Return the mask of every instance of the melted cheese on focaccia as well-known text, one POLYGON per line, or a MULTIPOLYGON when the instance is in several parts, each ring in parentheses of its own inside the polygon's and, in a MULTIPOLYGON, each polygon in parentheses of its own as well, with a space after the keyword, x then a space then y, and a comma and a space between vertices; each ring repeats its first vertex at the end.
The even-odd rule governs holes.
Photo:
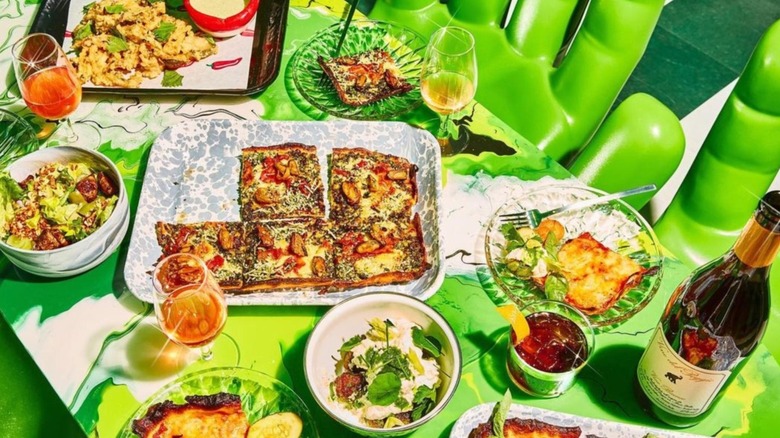
POLYGON ((597 314, 602 313, 610 307, 640 278, 643 268, 630 258, 613 251, 606 247, 596 240, 587 232, 562 245, 557 257, 563 268, 563 274, 569 285, 565 300, 587 314, 597 314))

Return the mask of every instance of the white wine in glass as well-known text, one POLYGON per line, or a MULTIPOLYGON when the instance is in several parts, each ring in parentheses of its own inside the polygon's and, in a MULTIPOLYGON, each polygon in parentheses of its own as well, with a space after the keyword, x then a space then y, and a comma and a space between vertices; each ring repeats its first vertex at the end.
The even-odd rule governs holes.
POLYGON ((427 48, 421 74, 421 92, 424 100, 429 107, 442 116, 437 136, 442 146, 442 154, 452 154, 448 146, 447 126, 449 115, 465 108, 473 99, 476 91, 477 77, 477 63, 474 45, 474 38, 467 30, 457 27, 448 26, 440 29, 433 34, 427 48))

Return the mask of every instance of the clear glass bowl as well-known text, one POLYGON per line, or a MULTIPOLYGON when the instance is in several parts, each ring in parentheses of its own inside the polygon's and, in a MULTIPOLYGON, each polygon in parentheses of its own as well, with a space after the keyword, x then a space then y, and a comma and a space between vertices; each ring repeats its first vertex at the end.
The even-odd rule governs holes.
POLYGON ((339 56, 348 56, 378 48, 387 51, 394 60, 401 73, 401 77, 412 85, 412 90, 406 93, 390 97, 371 104, 355 107, 343 103, 339 98, 337 92, 317 61, 319 56, 328 59, 332 58, 342 31, 342 23, 338 23, 319 32, 301 46, 293 56, 290 66, 296 88, 303 98, 316 108, 328 114, 342 118, 358 120, 384 120, 391 119, 414 109, 422 104, 420 89, 420 76, 425 48, 427 44, 423 37, 407 28, 383 22, 369 21, 353 21, 350 25, 343 43, 339 56))
POLYGON ((138 438, 132 430, 133 420, 143 417, 151 405, 168 400, 178 404, 185 403, 185 397, 192 395, 209 395, 222 392, 240 395, 243 409, 251 425, 260 419, 279 412, 291 412, 297 414, 303 422, 302 438, 319 438, 316 426, 310 412, 302 400, 285 384, 263 373, 245 368, 227 367, 224 368, 214 368, 186 375, 168 384, 144 402, 128 420, 120 433, 118 438, 138 438))
MULTIPOLYGON (((646 306, 656 293, 661 283, 663 260, 660 245, 651 227, 639 213, 623 201, 618 200, 579 210, 560 214, 552 217, 562 223, 566 229, 565 241, 588 231, 595 239, 621 254, 628 256, 642 266, 646 271, 641 283, 627 292, 611 307, 601 314, 588 315, 591 324, 603 331, 623 323, 646 306)), ((499 208, 492 217, 487 227, 485 243, 486 257, 492 279, 507 296, 521 307, 546 298, 542 290, 532 281, 519 278, 510 272, 504 263, 506 238, 501 230, 501 214, 536 208, 542 212, 581 200, 603 195, 606 193, 593 188, 561 185, 549 185, 527 193, 522 197, 499 208)))

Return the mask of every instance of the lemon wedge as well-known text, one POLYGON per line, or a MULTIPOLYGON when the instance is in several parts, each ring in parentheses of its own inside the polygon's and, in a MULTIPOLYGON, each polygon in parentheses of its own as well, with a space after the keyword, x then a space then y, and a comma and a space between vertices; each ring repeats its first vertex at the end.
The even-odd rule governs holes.
POLYGON ((515 345, 519 344, 530 332, 530 328, 527 321, 515 304, 507 304, 498 307, 497 310, 502 317, 510 323, 515 335, 515 345))

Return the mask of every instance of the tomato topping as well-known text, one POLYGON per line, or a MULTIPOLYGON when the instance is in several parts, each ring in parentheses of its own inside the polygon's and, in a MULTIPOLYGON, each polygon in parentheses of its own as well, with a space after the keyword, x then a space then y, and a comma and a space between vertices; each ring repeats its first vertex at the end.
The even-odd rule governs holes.
POLYGON ((269 251, 273 259, 280 259, 283 254, 283 253, 282 249, 278 248, 273 248, 269 250, 269 251))
POLYGON ((373 171, 377 174, 386 174, 389 170, 387 165, 384 163, 378 163, 373 167, 373 171))
POLYGON ((346 177, 350 174, 346 171, 342 169, 332 169, 332 173, 338 175, 346 177))
POLYGON ((366 160, 360 160, 356 165, 357 168, 361 169, 365 168, 368 164, 366 160))
POLYGON ((206 263, 207 268, 212 271, 219 269, 223 266, 225 261, 223 257, 220 254, 216 255, 206 263))
POLYGON ((242 172, 242 182, 246 185, 250 185, 252 182, 254 177, 253 176, 253 170, 251 164, 252 163, 247 162, 245 166, 243 167, 242 172))

